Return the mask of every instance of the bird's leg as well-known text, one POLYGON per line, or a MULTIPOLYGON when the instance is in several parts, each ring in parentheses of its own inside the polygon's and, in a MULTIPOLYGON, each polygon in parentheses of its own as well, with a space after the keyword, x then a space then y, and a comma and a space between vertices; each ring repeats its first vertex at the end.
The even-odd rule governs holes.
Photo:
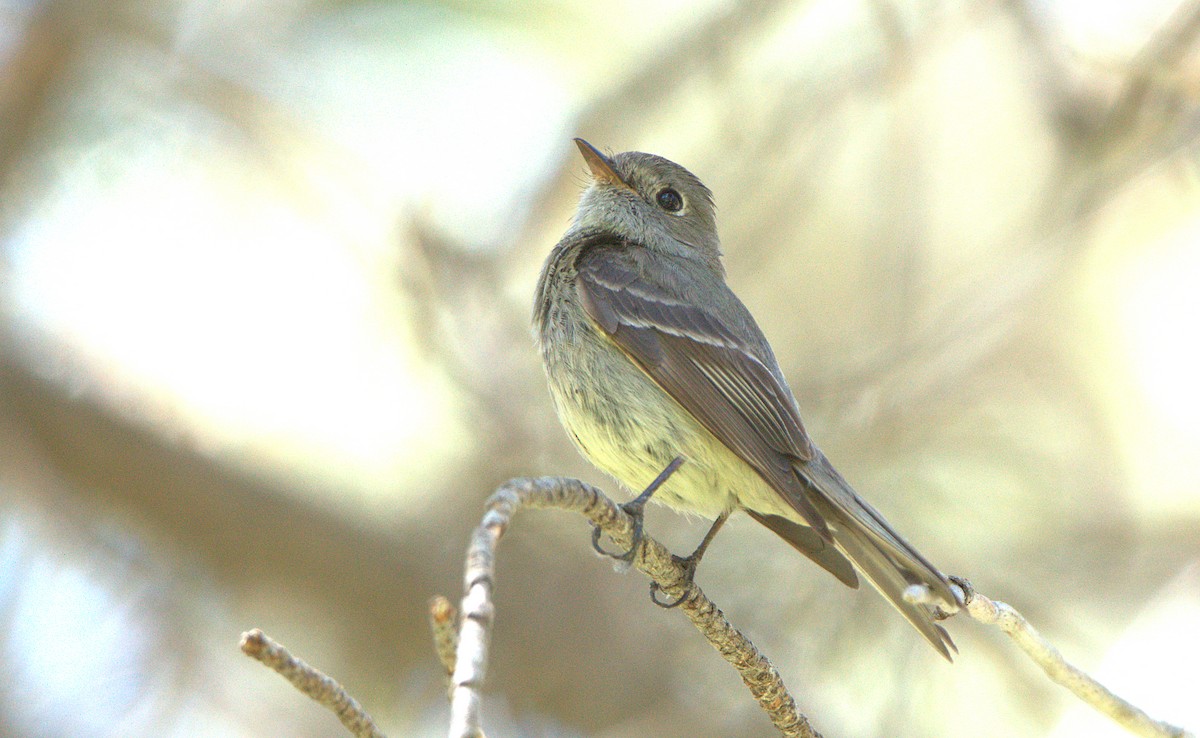
MULTIPOLYGON (((715 521, 693 553, 684 559, 673 555, 673 559, 684 567, 685 571, 684 583, 689 584, 693 581, 697 567, 707 548, 730 515, 732 510, 726 510, 715 521)), ((652 600, 656 605, 668 609, 676 607, 681 604, 686 597, 686 593, 673 601, 667 602, 659 599, 657 594, 661 589, 657 581, 652 581, 650 586, 651 590, 650 595, 652 600)))
POLYGON ((669 465, 634 499, 619 506, 633 521, 633 529, 632 542, 628 550, 620 554, 615 554, 604 550, 599 543, 602 531, 598 526, 593 526, 592 545, 595 551, 602 555, 626 562, 631 562, 640 543, 643 535, 643 526, 645 505, 654 494, 678 469, 685 460, 680 456, 673 459, 669 465))

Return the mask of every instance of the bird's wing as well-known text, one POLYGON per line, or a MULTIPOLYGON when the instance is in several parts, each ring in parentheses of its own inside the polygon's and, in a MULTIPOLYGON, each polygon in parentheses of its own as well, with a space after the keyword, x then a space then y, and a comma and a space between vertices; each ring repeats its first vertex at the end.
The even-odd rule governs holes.
POLYGON ((793 471, 793 464, 813 459, 813 449, 789 389, 767 363, 753 348, 737 327, 724 324, 713 316, 675 272, 669 286, 631 258, 628 250, 600 246, 582 250, 576 262, 576 287, 584 309, 601 330, 675 400, 687 410, 719 440, 762 475, 824 540, 832 540, 824 519, 805 494, 804 486, 793 471))

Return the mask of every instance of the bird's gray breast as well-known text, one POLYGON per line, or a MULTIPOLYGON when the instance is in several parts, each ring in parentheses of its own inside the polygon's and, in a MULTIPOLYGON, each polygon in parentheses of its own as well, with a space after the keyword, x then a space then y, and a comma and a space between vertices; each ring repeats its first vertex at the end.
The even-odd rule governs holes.
POLYGON ((678 440, 696 433, 694 428, 681 428, 681 417, 672 400, 589 319, 580 303, 572 267, 559 263, 548 270, 547 277, 555 282, 544 285, 549 304, 544 306, 535 330, 557 413, 577 446, 594 464, 634 489, 651 481, 680 451, 678 440))

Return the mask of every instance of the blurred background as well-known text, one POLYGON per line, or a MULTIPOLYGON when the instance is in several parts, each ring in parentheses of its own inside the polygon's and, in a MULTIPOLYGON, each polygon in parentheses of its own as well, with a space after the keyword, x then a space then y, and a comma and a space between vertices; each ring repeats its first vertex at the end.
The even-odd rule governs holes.
MULTIPOLYGON (((934 563, 1019 608, 1070 657, 1155 716, 1197 728, 1196 664, 1200 659, 1200 146, 1200 2, 760 0, 683 2, 212 0, 0 0, 0 736, 335 736, 342 726, 236 647, 241 632, 256 625, 344 683, 395 737, 443 735, 449 710, 424 616, 431 595, 460 596, 464 547, 488 494, 509 476, 576 475, 626 497, 576 454, 555 420, 527 324, 540 263, 565 229, 586 175, 572 135, 613 151, 644 149, 683 163, 715 190, 730 282, 757 315, 799 399, 809 430, 846 476, 934 563)), ((653 607, 640 574, 620 574, 590 551, 588 525, 565 512, 522 513, 501 546, 486 724, 490 736, 764 736, 772 730, 735 675, 680 615, 653 607)), ((961 655, 949 666, 869 588, 851 592, 744 516, 715 540, 697 581, 775 662, 804 710, 827 736, 1049 736, 1121 735, 1032 668, 1003 635, 962 618, 948 623, 961 655)), ((708 523, 653 509, 648 530, 680 553, 692 550, 708 523)))

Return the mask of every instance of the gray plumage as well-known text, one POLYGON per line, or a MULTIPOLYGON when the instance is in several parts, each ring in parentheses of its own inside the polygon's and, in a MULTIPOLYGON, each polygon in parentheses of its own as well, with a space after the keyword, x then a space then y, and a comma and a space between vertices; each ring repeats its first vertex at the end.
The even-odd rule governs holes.
POLYGON ((688 170, 658 156, 632 151, 608 158, 580 140, 594 182, 583 194, 574 223, 546 261, 535 295, 534 327, 559 419, 585 456, 631 489, 641 490, 678 455, 686 462, 652 498, 680 510, 712 518, 734 509, 743 509, 847 585, 857 587, 857 568, 947 660, 954 645, 925 606, 907 601, 903 594, 912 585, 922 585, 949 606, 955 602, 944 576, 891 528, 881 514, 858 496, 807 436, 795 401, 769 345, 748 310, 725 283, 711 193, 688 170))

